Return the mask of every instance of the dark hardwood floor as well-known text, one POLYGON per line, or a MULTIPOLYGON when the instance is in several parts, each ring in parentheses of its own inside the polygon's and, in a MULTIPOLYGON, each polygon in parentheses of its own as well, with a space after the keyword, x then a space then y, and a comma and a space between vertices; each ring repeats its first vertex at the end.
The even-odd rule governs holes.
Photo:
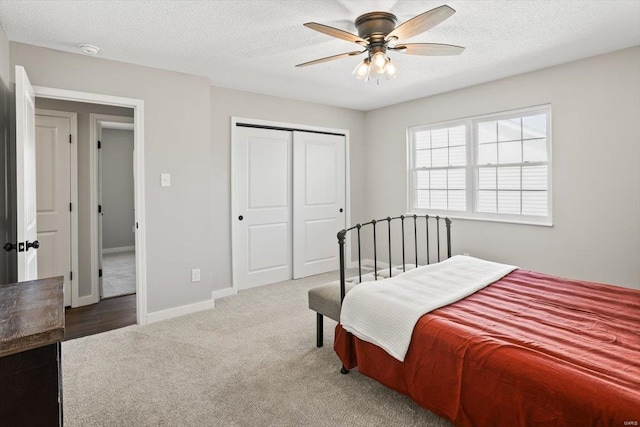
POLYGON ((75 308, 67 308, 65 311, 65 335, 64 339, 68 340, 99 333, 128 326, 136 323, 136 294, 121 296, 101 300, 99 303, 87 306, 75 308))

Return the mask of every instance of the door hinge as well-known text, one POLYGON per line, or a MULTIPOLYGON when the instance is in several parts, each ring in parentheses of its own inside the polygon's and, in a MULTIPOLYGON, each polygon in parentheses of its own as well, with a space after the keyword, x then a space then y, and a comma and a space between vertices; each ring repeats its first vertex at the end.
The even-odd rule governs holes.
POLYGON ((136 222, 135 227, 137 230, 139 227, 138 222, 136 222))
POLYGON ((103 272, 102 269, 99 269, 99 277, 102 277, 103 276, 103 272))
POLYGON ((72 212, 72 204, 70 201, 69 206, 69 211, 72 212))
POLYGON ((73 273, 74 272, 70 271, 70 281, 74 280, 73 279, 73 273))
POLYGON ((69 134, 69 142, 71 145, 72 141, 72 136, 73 135, 69 134))
POLYGON ((98 139, 97 144, 98 149, 101 149, 101 141, 99 140, 98 139))
POLYGON ((98 213, 102 213, 102 206, 100 205, 98 205, 98 213))

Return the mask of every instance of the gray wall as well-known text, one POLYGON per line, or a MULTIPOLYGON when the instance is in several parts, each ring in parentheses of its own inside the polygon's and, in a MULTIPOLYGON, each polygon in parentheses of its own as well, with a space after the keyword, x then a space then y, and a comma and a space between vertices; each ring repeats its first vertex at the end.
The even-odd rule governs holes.
MULTIPOLYGON (((214 286, 212 261, 214 242, 212 224, 214 199, 212 191, 212 156, 210 130, 210 81, 205 78, 63 52, 11 42, 11 62, 25 66, 33 84, 43 86, 141 99, 144 101, 146 206, 146 218, 142 219, 141 226, 146 227, 147 249, 148 312, 209 300, 214 286), (172 173, 172 187, 160 188, 160 178, 162 172, 172 173), (200 268, 202 281, 194 283, 189 280, 191 268, 200 268)), ((215 283, 218 288, 230 283, 215 283)))
POLYGON ((467 252, 476 256, 517 265, 524 268, 567 277, 640 288, 640 46, 616 52, 368 112, 366 116, 367 141, 366 162, 373 167, 366 169, 366 212, 376 217, 405 212, 407 208, 406 151, 406 130, 408 126, 425 124, 548 103, 552 103, 553 205, 553 227, 547 227, 463 220, 453 220, 453 247, 455 253, 467 252))
POLYGON ((638 47, 610 54, 369 112, 368 113, 214 87, 204 78, 50 50, 11 42, 11 64, 24 64, 34 84, 39 85, 143 99, 145 103, 145 135, 148 272, 149 312, 210 299, 211 291, 231 286, 230 241, 230 118, 234 116, 348 129, 351 136, 351 192, 352 218, 353 222, 406 211, 406 126, 546 103, 553 103, 554 161, 554 228, 458 220, 454 224, 454 249, 552 274, 640 287, 640 235, 639 231, 640 205, 640 130, 637 119, 640 114, 638 47), (172 188, 159 188, 160 172, 172 173, 172 188), (190 283, 190 268, 201 268, 202 282, 190 283))
POLYGON ((85 103, 64 101, 44 98, 36 98, 36 108, 77 113, 78 135, 78 198, 79 270, 78 274, 79 296, 91 295, 90 247, 91 249, 90 220, 91 205, 90 192, 90 114, 93 113, 132 117, 133 109, 85 103))
POLYGON ((335 128, 349 130, 350 142, 351 216, 353 223, 363 220, 367 214, 363 211, 364 199, 364 163, 365 145, 364 112, 246 92, 215 87, 211 87, 211 132, 213 144, 213 156, 212 160, 214 213, 212 224, 216 243, 213 260, 215 280, 222 286, 228 286, 231 282, 231 160, 231 117, 239 117, 335 128))
POLYGON ((127 247, 134 246, 135 242, 133 229, 134 221, 134 191, 133 168, 133 158, 134 138, 133 131, 127 130, 103 129, 101 137, 102 146, 101 150, 102 160, 102 205, 103 209, 102 226, 103 236, 102 245, 103 249, 127 247))
POLYGON ((24 65, 33 83, 37 85, 141 99, 145 101, 145 152, 147 257, 148 313, 210 299, 212 291, 231 287, 230 237, 230 120, 235 116, 346 129, 350 131, 351 147, 352 218, 357 221, 364 217, 364 125, 365 113, 357 111, 231 90, 210 87, 208 79, 199 77, 68 53, 17 43, 11 43, 12 64, 24 65), (171 173, 171 188, 160 188, 160 173, 171 173), (201 268, 201 282, 190 283, 191 268, 201 268))

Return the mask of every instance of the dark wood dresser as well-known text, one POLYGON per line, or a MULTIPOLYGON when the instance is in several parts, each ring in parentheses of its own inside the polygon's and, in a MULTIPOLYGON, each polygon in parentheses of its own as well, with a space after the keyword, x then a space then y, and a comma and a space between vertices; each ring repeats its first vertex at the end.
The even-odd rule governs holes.
POLYGON ((62 418, 61 342, 64 336, 64 318, 63 277, 58 277, 25 282, 0 285, 0 426, 62 426, 62 418))

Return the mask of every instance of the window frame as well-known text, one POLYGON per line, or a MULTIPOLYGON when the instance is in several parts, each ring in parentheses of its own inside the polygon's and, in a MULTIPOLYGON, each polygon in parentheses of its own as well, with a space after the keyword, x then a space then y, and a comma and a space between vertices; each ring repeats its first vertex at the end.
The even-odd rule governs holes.
POLYGON ((446 216, 457 219, 549 226, 553 226, 552 149, 552 111, 550 103, 536 106, 522 108, 473 116, 427 124, 408 127, 406 132, 407 148, 407 214, 424 214, 446 216), (546 150, 547 162, 525 162, 506 164, 496 164, 496 167, 531 165, 547 165, 547 216, 478 212, 478 199, 477 194, 479 186, 478 169, 485 165, 478 165, 477 160, 478 153, 477 128, 479 122, 504 120, 546 113, 547 123, 546 150), (421 131, 428 131, 465 125, 466 133, 466 187, 465 191, 466 201, 466 211, 423 209, 415 208, 416 180, 416 170, 423 170, 415 167, 415 133, 421 131))

